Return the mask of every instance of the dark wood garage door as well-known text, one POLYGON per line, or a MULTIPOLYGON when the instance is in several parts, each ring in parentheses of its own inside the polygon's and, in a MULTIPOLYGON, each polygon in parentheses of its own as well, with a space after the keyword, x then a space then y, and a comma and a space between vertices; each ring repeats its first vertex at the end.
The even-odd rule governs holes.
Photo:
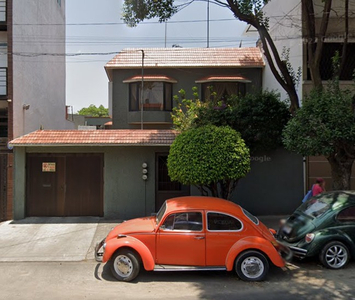
POLYGON ((27 154, 27 160, 26 201, 26 216, 103 216, 103 154, 27 154))

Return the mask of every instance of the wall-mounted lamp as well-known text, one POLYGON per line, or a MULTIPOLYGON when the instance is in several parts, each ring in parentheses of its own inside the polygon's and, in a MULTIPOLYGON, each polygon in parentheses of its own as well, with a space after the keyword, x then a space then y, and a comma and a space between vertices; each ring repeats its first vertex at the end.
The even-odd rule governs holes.
POLYGON ((23 106, 23 110, 28 110, 30 107, 30 105, 28 104, 24 104, 23 106))
POLYGON ((10 103, 12 102, 12 99, 7 99, 7 102, 10 103))

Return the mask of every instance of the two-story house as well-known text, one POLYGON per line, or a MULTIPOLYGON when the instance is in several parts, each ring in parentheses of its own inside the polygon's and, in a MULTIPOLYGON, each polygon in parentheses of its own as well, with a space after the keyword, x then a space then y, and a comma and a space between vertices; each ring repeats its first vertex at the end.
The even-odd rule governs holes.
POLYGON ((12 149, 8 147, 8 142, 15 138, 41 128, 49 129, 53 128, 62 129, 73 128, 73 124, 65 120, 65 0, 0 0, 0 220, 12 218, 13 180, 13 167, 14 163, 12 149))
MULTIPOLYGON (((112 117, 112 130, 39 130, 11 141, 15 154, 15 177, 16 183, 14 213, 16 219, 32 216, 97 216, 123 219, 147 215, 157 211, 165 199, 180 195, 199 194, 197 189, 170 181, 166 164, 169 148, 178 133, 172 129, 171 113, 174 104, 173 96, 178 94, 180 89, 184 89, 188 97, 192 97, 192 88, 197 87, 202 100, 210 97, 208 88, 211 84, 219 97, 234 94, 252 93, 261 89, 264 62, 260 49, 254 48, 201 48, 127 49, 123 50, 105 65, 109 81, 110 108, 112 117)), ((245 179, 241 180, 234 200, 256 214, 282 214, 292 210, 302 196, 302 168, 302 159, 281 149, 269 153, 262 153, 252 158, 252 171, 245 179)))

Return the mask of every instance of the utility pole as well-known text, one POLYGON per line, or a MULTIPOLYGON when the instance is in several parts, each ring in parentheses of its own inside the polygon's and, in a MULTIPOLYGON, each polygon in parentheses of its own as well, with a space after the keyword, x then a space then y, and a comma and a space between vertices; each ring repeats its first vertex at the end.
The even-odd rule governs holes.
POLYGON ((144 94, 144 60, 145 54, 143 49, 139 51, 143 52, 142 53, 142 63, 141 84, 141 100, 140 98, 141 106, 141 130, 143 130, 143 113, 144 97, 143 92, 144 94))
POLYGON ((207 3, 207 48, 209 48, 209 5, 210 1, 208 0, 207 3))

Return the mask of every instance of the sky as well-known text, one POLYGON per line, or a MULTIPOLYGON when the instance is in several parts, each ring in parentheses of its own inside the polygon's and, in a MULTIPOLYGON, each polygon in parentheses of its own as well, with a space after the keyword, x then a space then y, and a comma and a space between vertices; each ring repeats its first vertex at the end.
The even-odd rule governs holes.
MULTIPOLYGON (((185 48, 198 47, 224 47, 246 47, 255 46, 255 40, 241 35, 246 28, 246 24, 235 19, 231 11, 227 8, 220 7, 210 2, 209 7, 209 38, 207 43, 207 2, 202 0, 194 2, 179 12, 169 20, 167 24, 160 23, 156 20, 147 20, 132 29, 124 24, 121 18, 123 0, 66 0, 66 94, 66 104, 72 107, 74 112, 92 104, 97 106, 102 105, 108 108, 108 79, 104 68, 105 64, 119 52, 126 48, 162 48, 177 45, 185 48)), ((175 4, 182 4, 189 1, 183 0, 175 0, 175 4)))

